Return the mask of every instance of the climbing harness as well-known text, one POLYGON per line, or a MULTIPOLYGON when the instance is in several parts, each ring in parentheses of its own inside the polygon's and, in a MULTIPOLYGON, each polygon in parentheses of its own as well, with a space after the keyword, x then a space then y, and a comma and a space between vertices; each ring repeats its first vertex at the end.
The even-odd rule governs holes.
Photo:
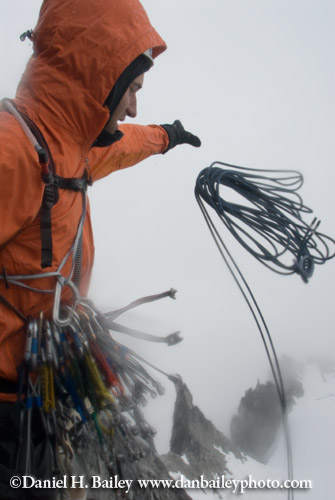
MULTIPOLYGON (((51 153, 45 140, 41 132, 29 117, 18 111, 16 107, 12 101, 8 99, 3 99, 2 103, 5 110, 14 116, 36 151, 41 169, 41 176, 44 186, 45 184, 42 205, 40 211, 41 245, 41 268, 43 269, 52 266, 52 232, 51 213, 53 206, 59 201, 59 189, 82 192, 83 198, 83 219, 85 218, 86 204, 86 194, 87 186, 92 184, 86 170, 83 178, 64 178, 56 175, 55 168, 51 153)), ((81 224, 78 228, 78 241, 74 250, 74 255, 76 255, 82 237, 81 233, 82 229, 81 224)), ((77 255, 80 256, 80 251, 77 255)))
MULTIPOLYGON (((233 277, 247 304, 255 321, 264 345, 276 386, 282 411, 284 432, 286 441, 288 475, 289 479, 293 479, 293 464, 290 432, 287 414, 287 405, 281 370, 271 335, 263 315, 253 293, 218 230, 205 205, 210 205, 227 228, 239 242, 246 249, 258 260, 267 267, 281 274, 299 273, 306 284, 313 273, 314 264, 322 264, 335 256, 335 252, 330 251, 329 244, 335 245, 335 240, 317 231, 321 222, 314 219, 310 225, 303 221, 301 214, 313 212, 304 205, 301 197, 297 192, 303 182, 302 175, 296 171, 250 169, 221 162, 214 162, 208 167, 202 170, 196 179, 195 196, 215 243, 224 261, 233 277), (239 195, 238 202, 228 201, 228 196, 222 196, 222 190, 229 188, 239 195), (287 254, 295 256, 293 264, 287 261, 287 254), (240 204, 241 196, 245 198, 246 205, 240 204)), ((288 489, 288 498, 293 500, 293 489, 288 489)))
POLYGON ((52 208, 58 200, 58 189, 67 189, 82 193, 82 211, 73 243, 56 270, 27 275, 9 275, 5 268, 0 276, 7 286, 18 286, 33 292, 53 295, 52 317, 47 317, 41 312, 38 318, 26 317, 0 294, 0 304, 13 312, 25 323, 26 339, 23 362, 19 368, 19 379, 17 384, 0 379, 0 387, 10 393, 17 392, 20 412, 20 426, 16 457, 16 468, 22 474, 48 478, 63 474, 69 476, 83 469, 88 478, 102 468, 106 477, 116 474, 120 476, 125 465, 145 455, 139 438, 141 428, 147 427, 142 423, 139 429, 138 403, 145 403, 148 396, 155 397, 164 393, 164 387, 143 367, 144 362, 173 381, 177 378, 150 364, 113 338, 110 332, 118 332, 153 342, 162 342, 171 346, 181 341, 180 332, 174 332, 163 337, 132 329, 115 322, 116 318, 137 306, 168 297, 175 299, 176 290, 172 289, 163 293, 141 298, 120 309, 104 314, 89 300, 80 296, 80 278, 82 235, 86 212, 87 186, 91 183, 87 174, 81 179, 67 179, 56 175, 50 151, 41 133, 28 117, 21 114, 10 100, 4 99, 3 104, 4 109, 14 115, 38 154, 44 188, 43 202, 40 211, 41 243, 41 269, 52 266, 52 208), (55 278, 55 288, 45 289, 30 285, 36 279, 55 278), (35 457, 36 425, 37 417, 41 424, 37 435, 43 446, 37 450, 44 458, 35 457), (63 289, 70 288, 72 297, 66 304, 61 301, 63 289), (72 258, 70 270, 66 277, 62 274, 65 264, 72 258), (36 470, 36 464, 44 462, 44 471, 36 470), (79 458, 85 454, 84 461, 79 458))
MULTIPOLYGON (((19 112, 12 101, 8 99, 3 99, 2 103, 5 110, 15 117, 37 153, 41 169, 41 178, 45 185, 42 205, 40 211, 41 245, 41 269, 52 266, 52 236, 51 213, 52 208, 57 202, 59 198, 58 189, 64 189, 82 193, 82 212, 73 244, 61 262, 56 271, 46 272, 30 275, 15 275, 9 276, 7 272, 0 275, 0 279, 4 280, 7 287, 11 284, 39 293, 49 293, 54 294, 53 318, 60 326, 64 326, 70 322, 72 314, 80 296, 79 290, 80 278, 83 228, 86 214, 87 198, 87 187, 91 182, 86 169, 83 178, 64 178, 56 175, 51 153, 41 133, 33 122, 27 117, 19 112), (59 314, 61 293, 65 287, 71 288, 73 299, 73 307, 69 312, 68 317, 60 319, 59 314), (55 289, 48 290, 28 286, 25 281, 38 280, 53 277, 57 280, 55 289), (62 271, 66 263, 72 256, 72 265, 68 276, 63 276, 62 271)), ((15 308, 7 303, 6 299, 0 295, 0 301, 8 307, 15 308)))

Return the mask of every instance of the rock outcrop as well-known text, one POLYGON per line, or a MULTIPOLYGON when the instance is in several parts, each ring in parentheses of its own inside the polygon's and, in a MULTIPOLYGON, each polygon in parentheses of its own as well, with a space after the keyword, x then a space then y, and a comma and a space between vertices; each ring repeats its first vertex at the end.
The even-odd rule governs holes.
MULTIPOLYGON (((236 447, 244 453, 260 462, 266 464, 274 451, 278 432, 282 422, 282 411, 276 387, 273 382, 269 381, 264 384, 259 382, 255 388, 249 388, 241 400, 237 413, 232 419, 231 424, 231 438, 236 447)), ((285 356, 281 361, 281 365, 286 401, 287 412, 291 410, 295 402, 295 399, 303 396, 304 392, 300 378, 302 368, 291 360, 289 357, 285 356)))
POLYGON ((177 395, 174 412, 172 433, 170 443, 170 452, 160 457, 169 471, 182 474, 189 479, 195 479, 201 476, 209 480, 229 472, 227 466, 226 454, 232 452, 237 457, 242 459, 242 455, 226 436, 216 429, 212 422, 207 419, 198 407, 193 405, 193 398, 186 384, 180 379, 176 384, 176 389, 177 395))

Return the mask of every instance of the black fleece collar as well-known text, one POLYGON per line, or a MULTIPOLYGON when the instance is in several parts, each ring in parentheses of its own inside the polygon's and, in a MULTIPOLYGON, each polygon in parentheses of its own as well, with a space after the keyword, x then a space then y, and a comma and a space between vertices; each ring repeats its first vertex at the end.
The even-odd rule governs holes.
MULTIPOLYGON (((118 79, 103 105, 108 107, 110 112, 110 116, 112 115, 128 88, 133 81, 139 76, 149 70, 152 64, 147 56, 141 54, 125 69, 118 79)), ((123 137, 123 133, 118 130, 112 134, 110 133, 104 128, 91 147, 107 147, 118 141, 123 137)))

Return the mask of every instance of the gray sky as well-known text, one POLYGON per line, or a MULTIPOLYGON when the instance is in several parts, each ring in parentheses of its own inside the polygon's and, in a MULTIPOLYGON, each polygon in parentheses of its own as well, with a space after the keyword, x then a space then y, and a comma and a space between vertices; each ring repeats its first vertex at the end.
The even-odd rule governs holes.
MULTIPOLYGON (((166 371, 180 373, 194 394, 195 401, 221 430, 227 431, 230 419, 246 389, 260 379, 265 380, 269 369, 260 337, 244 302, 222 261, 206 227, 193 195, 195 180, 200 170, 216 160, 257 168, 292 168, 300 170, 306 179, 301 193, 305 202, 322 221, 321 230, 330 235, 335 235, 334 164, 335 101, 334 38, 335 3, 331 1, 289 0, 142 0, 154 27, 168 43, 168 51, 158 58, 153 69, 146 75, 144 87, 138 97, 138 123, 169 123, 178 117, 188 129, 199 135, 203 144, 199 150, 183 145, 163 156, 155 156, 132 168, 114 174, 107 179, 97 182, 90 192, 96 247, 96 259, 90 296, 104 310, 116 308, 141 296, 159 292, 173 287, 179 290, 177 301, 168 300, 139 309, 124 317, 123 323, 163 334, 178 329, 182 331, 183 343, 173 348, 141 344, 135 348, 166 371)), ((281 277, 264 268, 235 243, 223 229, 222 234, 231 249, 257 298, 269 325, 278 354, 286 353, 301 360, 311 355, 334 353, 334 299, 335 261, 317 267, 308 286, 297 276, 281 277)), ((31 50, 29 41, 22 43, 17 39, 21 33, 35 25, 41 1, 1 0, 1 96, 12 96, 31 50)), ((153 421, 159 426, 163 413, 171 416, 173 389, 165 381, 169 397, 149 405, 153 421)), ((167 449, 166 434, 159 439, 160 449, 167 449)))

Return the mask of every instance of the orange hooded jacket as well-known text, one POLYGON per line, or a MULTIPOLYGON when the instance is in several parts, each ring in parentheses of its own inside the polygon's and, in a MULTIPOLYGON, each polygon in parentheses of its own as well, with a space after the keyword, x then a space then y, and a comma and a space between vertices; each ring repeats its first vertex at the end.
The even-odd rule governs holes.
MULTIPOLYGON (((163 152, 168 147, 168 137, 164 129, 158 126, 123 125, 124 138, 107 148, 89 149, 108 121, 110 112, 103 104, 121 73, 140 54, 152 47, 154 58, 166 49, 166 45, 151 25, 143 8, 138 0, 44 0, 37 25, 33 33, 34 53, 28 63, 18 88, 15 100, 17 107, 35 123, 44 136, 53 157, 57 174, 64 177, 82 177, 88 164, 93 182, 118 169, 130 166, 153 154, 163 152)), ((14 117, 0 108, 0 276, 5 270, 8 275, 23 275, 41 273, 41 250, 39 213, 42 202, 44 186, 36 152, 14 117)), ((53 266, 43 271, 55 271, 73 243, 82 210, 82 194, 59 189, 59 200, 52 210, 53 266)), ((0 378, 17 381, 17 368, 22 361, 25 343, 24 322, 0 302, 0 378)), ((46 318, 51 315, 54 295, 50 293, 38 293, 10 284, 8 289, 4 280, 0 279, 0 294, 26 316, 37 317, 42 310, 46 318)), ((82 295, 86 293, 93 263, 94 249, 89 207, 83 231, 82 295)), ((55 288, 56 278, 42 278, 24 283, 42 290, 55 288)), ((15 394, 0 394, 0 400, 16 401, 15 394)), ((62 271, 66 277, 72 265, 71 258, 62 271)), ((64 289, 63 300, 69 298, 69 289, 64 289)))

